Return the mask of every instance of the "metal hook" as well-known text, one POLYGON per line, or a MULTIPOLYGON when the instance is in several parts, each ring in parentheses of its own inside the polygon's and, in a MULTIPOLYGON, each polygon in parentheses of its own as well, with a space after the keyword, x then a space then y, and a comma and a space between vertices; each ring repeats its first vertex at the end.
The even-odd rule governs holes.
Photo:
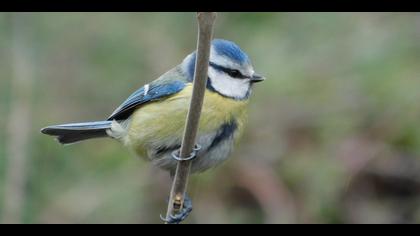
POLYGON ((190 155, 186 158, 180 158, 179 156, 179 152, 181 151, 177 150, 172 152, 172 156, 175 160, 180 161, 186 161, 191 160, 195 158, 197 153, 201 148, 201 146, 197 144, 196 144, 193 149, 193 150, 190 155))

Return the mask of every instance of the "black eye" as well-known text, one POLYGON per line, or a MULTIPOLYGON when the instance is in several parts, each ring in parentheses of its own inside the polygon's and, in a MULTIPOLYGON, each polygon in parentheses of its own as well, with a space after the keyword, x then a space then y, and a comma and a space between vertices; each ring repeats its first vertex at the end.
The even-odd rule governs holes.
POLYGON ((219 71, 221 71, 227 74, 231 77, 236 78, 248 78, 242 74, 239 70, 234 69, 230 69, 216 64, 212 62, 209 62, 209 65, 215 69, 219 71))
POLYGON ((237 78, 242 77, 242 75, 240 71, 236 70, 229 70, 227 73, 232 77, 237 78))

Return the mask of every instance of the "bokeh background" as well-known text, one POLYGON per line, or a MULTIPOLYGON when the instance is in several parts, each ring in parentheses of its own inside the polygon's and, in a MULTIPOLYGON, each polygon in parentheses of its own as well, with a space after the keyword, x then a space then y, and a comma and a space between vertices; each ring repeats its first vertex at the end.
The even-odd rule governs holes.
MULTIPOLYGON (((250 55, 256 70, 269 79, 256 86, 250 104, 250 119, 244 138, 229 161, 216 169, 192 177, 188 190, 194 201, 194 209, 187 223, 420 223, 420 13, 219 13, 215 29, 215 37, 235 41, 250 55)), ((194 13, 0 13, 0 221, 4 223, 160 223, 159 214, 165 213, 170 184, 167 174, 150 165, 112 139, 97 139, 70 146, 61 146, 50 137, 40 134, 40 128, 53 124, 104 119, 132 92, 182 61, 185 56, 195 49, 197 26, 194 13)))

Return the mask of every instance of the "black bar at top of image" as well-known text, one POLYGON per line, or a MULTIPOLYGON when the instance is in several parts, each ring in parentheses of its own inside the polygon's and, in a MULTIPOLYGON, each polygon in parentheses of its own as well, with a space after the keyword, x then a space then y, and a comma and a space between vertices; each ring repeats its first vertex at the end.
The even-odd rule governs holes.
POLYGON ((300 0, 290 0, 286 1, 278 0, 223 0, 206 0, 190 1, 168 0, 164 1, 124 0, 115 1, 72 0, 74 1, 66 0, 55 1, 40 0, 36 1, 32 0, 18 0, 14 1, 4 1, 0 6, 0 11, 13 11, 17 12, 28 11, 53 11, 57 12, 66 11, 119 11, 126 12, 149 11, 189 11, 193 12, 200 11, 215 11, 219 12, 228 11, 254 12, 261 11, 359 11, 416 11, 420 10, 415 1, 389 0, 355 0, 351 1, 347 0, 334 1, 300 0))

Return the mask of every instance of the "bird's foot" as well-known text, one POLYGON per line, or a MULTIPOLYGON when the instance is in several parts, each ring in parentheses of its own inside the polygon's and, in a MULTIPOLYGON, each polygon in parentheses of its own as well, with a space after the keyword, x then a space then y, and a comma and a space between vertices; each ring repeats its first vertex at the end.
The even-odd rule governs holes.
POLYGON ((180 212, 174 215, 171 215, 167 218, 162 217, 162 215, 160 216, 163 221, 169 224, 178 224, 185 220, 188 217, 192 210, 193 209, 192 205, 192 201, 187 195, 184 200, 183 208, 182 208, 180 212))

